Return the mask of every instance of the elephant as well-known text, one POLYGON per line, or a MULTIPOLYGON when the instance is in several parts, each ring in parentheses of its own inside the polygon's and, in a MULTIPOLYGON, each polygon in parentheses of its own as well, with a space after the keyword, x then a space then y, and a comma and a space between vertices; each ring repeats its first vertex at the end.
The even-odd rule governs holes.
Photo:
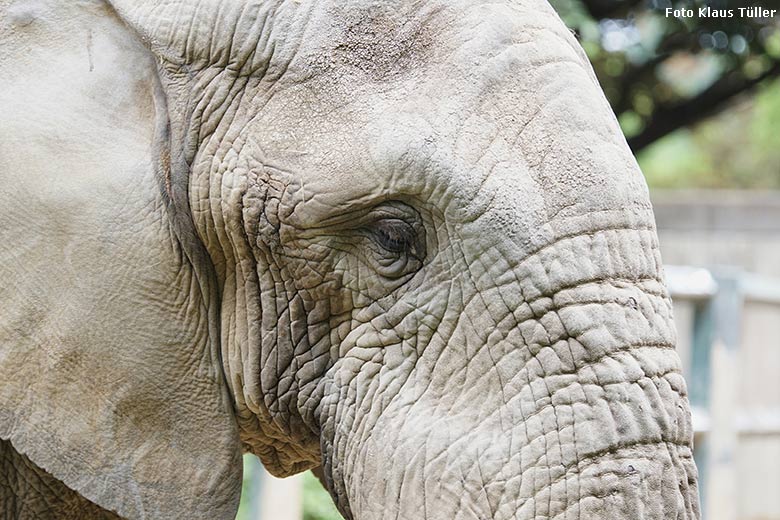
POLYGON ((7 518, 233 519, 240 499, 242 454, 252 453, 277 477, 316 469, 344 517, 351 520, 694 519, 700 517, 689 405, 646 183, 579 43, 545 0, 0 0, 0 303, 0 512, 7 518))

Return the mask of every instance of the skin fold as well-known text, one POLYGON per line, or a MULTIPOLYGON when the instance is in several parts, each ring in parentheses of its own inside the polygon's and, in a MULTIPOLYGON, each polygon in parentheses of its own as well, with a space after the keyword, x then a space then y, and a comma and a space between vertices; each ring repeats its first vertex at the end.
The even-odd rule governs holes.
MULTIPOLYGON (((347 519, 698 519, 699 511, 690 414, 647 188, 583 52, 549 5, 543 1, 227 0, 111 1, 0 0, 0 176, 0 279, 9 281, 0 291, 0 435, 5 450, 57 484, 39 494, 71 492, 124 518, 234 518, 240 487, 240 453, 252 452, 278 477, 316 468, 347 519)), ((1 469, 7 476, 25 465, 16 462, 1 469)))
POLYGON ((96 506, 77 493, 67 487, 36 466, 26 457, 17 453, 7 441, 0 441, 0 515, 4 518, 27 520, 42 518, 56 518, 62 520, 81 520, 87 518, 97 520, 117 520, 121 517, 96 506))

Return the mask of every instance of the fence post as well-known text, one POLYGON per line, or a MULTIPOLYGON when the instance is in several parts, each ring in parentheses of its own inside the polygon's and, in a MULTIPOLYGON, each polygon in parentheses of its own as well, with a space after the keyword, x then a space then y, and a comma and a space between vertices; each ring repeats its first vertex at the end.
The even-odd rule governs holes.
POLYGON ((261 520, 302 520, 303 514, 302 474, 282 479, 275 478, 266 472, 261 502, 261 520))
POLYGON ((699 474, 699 486, 701 506, 706 508, 707 502, 708 488, 710 440, 709 435, 711 431, 710 403, 712 380, 712 349, 714 341, 716 319, 713 299, 717 293, 712 293, 711 298, 697 302, 693 320, 693 329, 691 350, 690 369, 688 376, 689 397, 694 418, 699 424, 694 424, 694 428, 700 428, 699 435, 695 437, 695 448, 694 455, 699 474))
POLYGON ((245 460, 244 468, 245 472, 246 513, 240 520, 301 520, 303 516, 302 501, 302 479, 300 475, 282 479, 278 479, 270 475, 256 456, 247 456, 245 460))
POLYGON ((712 303, 713 339, 710 362, 711 374, 709 404, 711 427, 707 440, 706 463, 707 479, 705 492, 704 517, 713 520, 736 520, 738 515, 736 451, 738 441, 735 420, 737 409, 739 370, 738 350, 741 337, 741 325, 743 305, 743 296, 740 284, 741 273, 737 271, 714 272, 719 288, 712 303))

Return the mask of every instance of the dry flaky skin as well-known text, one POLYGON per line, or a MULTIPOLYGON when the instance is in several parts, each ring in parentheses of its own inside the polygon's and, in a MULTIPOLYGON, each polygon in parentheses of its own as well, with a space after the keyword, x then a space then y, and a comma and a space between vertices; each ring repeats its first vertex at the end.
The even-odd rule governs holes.
POLYGON ((54 2, 23 0, 3 7, 0 108, 11 115, 0 128, 1 207, 0 276, 14 282, 1 290, 0 359, 0 435, 42 468, 90 500, 129 518, 232 518, 239 486, 239 446, 258 455, 273 474, 288 475, 319 465, 341 511, 351 519, 693 519, 699 517, 690 415, 646 186, 580 47, 547 4, 539 0, 170 1, 54 2))

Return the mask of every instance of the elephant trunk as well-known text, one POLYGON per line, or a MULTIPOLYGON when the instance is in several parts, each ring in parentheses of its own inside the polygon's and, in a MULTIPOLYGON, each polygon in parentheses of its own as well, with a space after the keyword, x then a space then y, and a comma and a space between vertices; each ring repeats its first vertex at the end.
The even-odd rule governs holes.
POLYGON ((397 388, 392 396, 371 388, 354 398, 354 407, 343 410, 332 430, 333 457, 325 462, 337 495, 349 498, 341 507, 352 518, 499 519, 572 518, 699 519, 689 406, 676 347, 671 305, 663 282, 651 213, 631 216, 619 226, 591 227, 587 232, 559 229, 555 238, 523 254, 507 243, 479 248, 480 262, 463 254, 473 268, 447 291, 447 308, 458 310, 444 316, 410 373, 400 381, 389 372, 372 377, 377 389, 397 388))

